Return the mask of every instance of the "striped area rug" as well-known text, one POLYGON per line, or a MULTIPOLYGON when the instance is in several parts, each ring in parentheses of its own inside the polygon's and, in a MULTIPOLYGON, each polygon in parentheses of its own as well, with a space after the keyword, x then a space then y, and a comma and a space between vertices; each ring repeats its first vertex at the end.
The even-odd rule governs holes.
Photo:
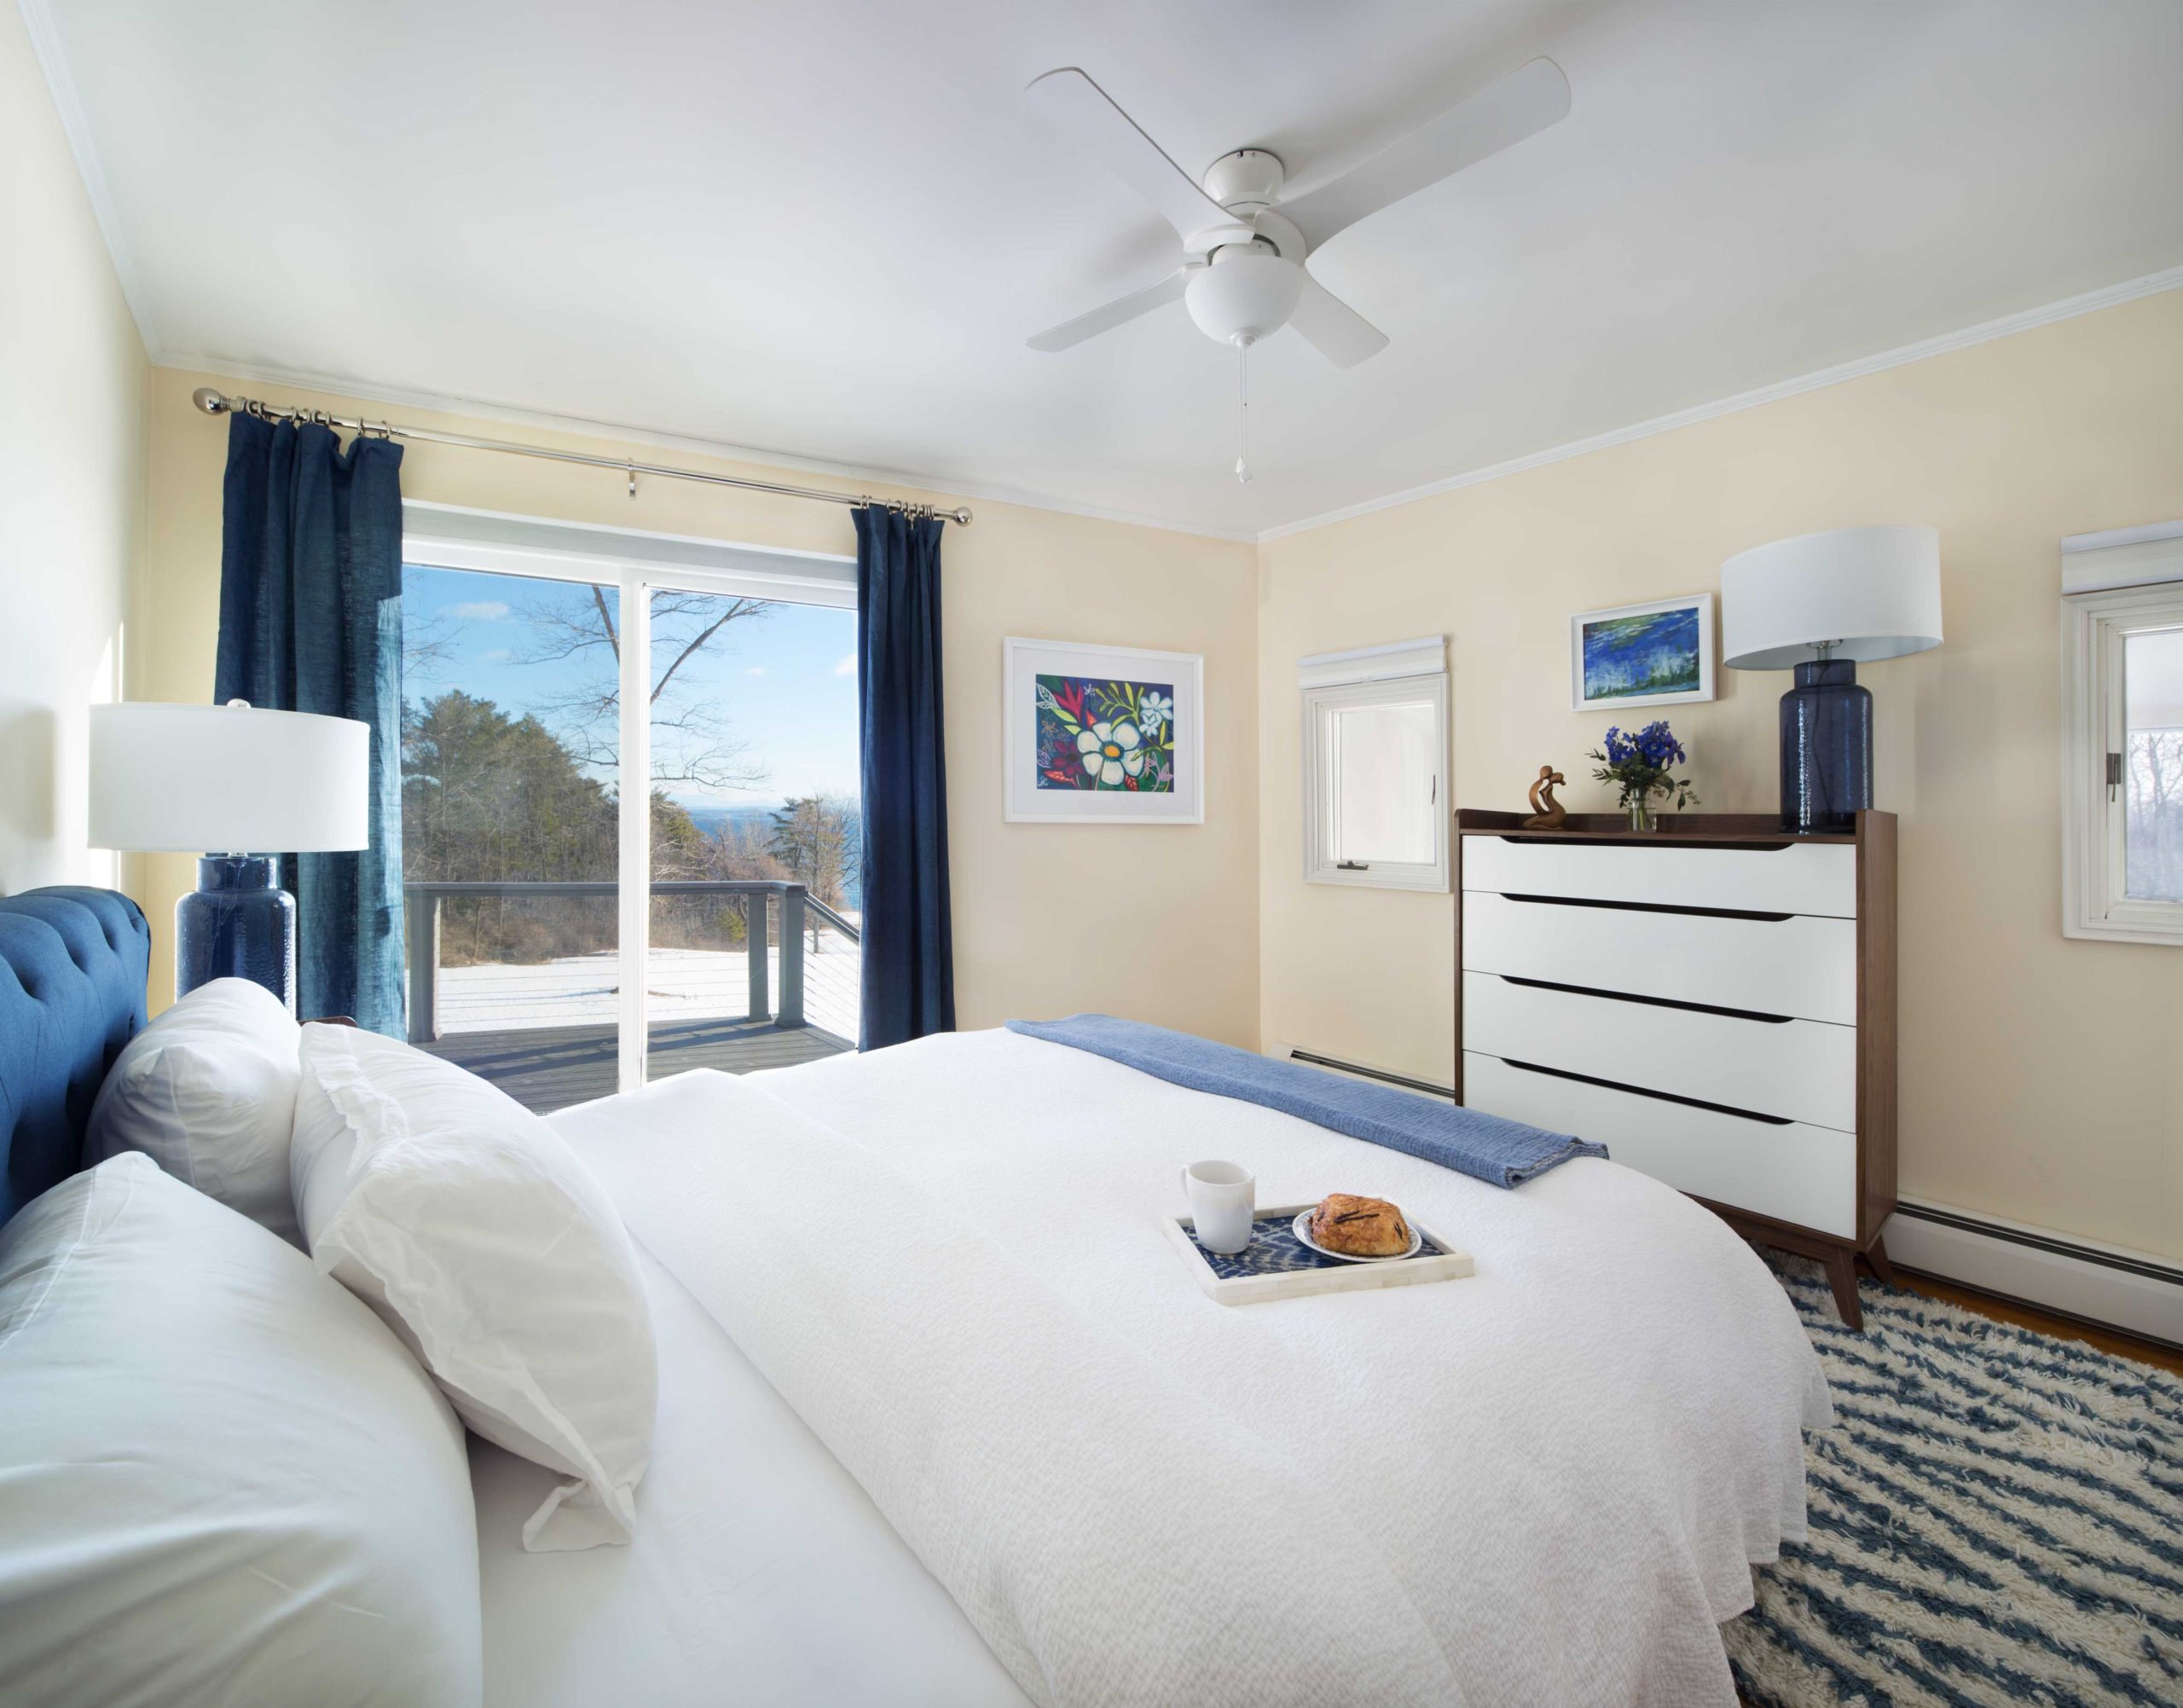
POLYGON ((1737 1683, 1753 1708, 1971 1708, 2024 1704, 2054 1708, 2174 1708, 2183 1702, 2183 1378, 1867 1282, 1862 1335, 1843 1328, 1816 1265, 1775 1259, 1823 1359, 1838 1414, 1836 1428, 1807 1437, 1810 1537, 1756 1572, 1757 1606, 1723 1630, 1737 1683))

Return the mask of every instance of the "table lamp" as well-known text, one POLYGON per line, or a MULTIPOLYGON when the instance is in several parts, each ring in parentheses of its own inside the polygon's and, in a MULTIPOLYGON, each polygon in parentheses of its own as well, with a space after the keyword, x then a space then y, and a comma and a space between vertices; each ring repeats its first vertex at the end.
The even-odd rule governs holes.
POLYGON ((1938 646, 1943 639, 1937 530, 1926 526, 1892 525, 1837 530, 1785 539, 1732 556, 1721 567, 1723 663, 1738 669, 1795 669, 1794 684, 1781 700, 1781 796, 1784 828, 1801 833, 1853 831, 1856 811, 1872 807, 1872 699, 1856 678, 1856 663, 1893 658, 1938 646))
POLYGON ((200 852, 198 888, 176 906, 175 993, 177 998, 215 978, 240 976, 262 984, 295 1010, 296 904, 277 882, 281 853, 357 850, 368 846, 369 726, 361 721, 310 714, 259 709, 235 699, 224 706, 137 703, 95 706, 90 710, 89 843, 122 852, 200 852))

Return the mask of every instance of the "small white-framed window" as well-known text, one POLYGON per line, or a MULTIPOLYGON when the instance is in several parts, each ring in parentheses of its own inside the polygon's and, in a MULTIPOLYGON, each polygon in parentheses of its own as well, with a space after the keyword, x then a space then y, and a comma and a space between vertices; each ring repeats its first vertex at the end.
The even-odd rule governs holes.
POLYGON ((1307 657, 1301 662, 1305 877, 1309 882, 1445 892, 1449 887, 1447 760, 1449 744, 1447 679, 1443 640, 1436 638, 1307 657))
POLYGON ((2183 946, 2183 524, 2167 529, 2130 530, 2064 542, 2063 617, 2064 761, 2064 929, 2069 937, 2183 946))

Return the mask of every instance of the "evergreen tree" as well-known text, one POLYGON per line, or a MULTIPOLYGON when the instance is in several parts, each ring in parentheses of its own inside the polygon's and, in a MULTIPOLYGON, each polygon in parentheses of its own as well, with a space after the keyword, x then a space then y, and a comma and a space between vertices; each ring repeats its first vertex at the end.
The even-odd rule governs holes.
MULTIPOLYGON (((769 852, 790 877, 803 883, 811 897, 837 911, 845 904, 843 887, 852 861, 860 857, 860 820, 856 805, 839 796, 824 796, 790 799, 770 816, 769 852)), ((814 915, 808 920, 811 952, 822 952, 821 922, 814 915)))

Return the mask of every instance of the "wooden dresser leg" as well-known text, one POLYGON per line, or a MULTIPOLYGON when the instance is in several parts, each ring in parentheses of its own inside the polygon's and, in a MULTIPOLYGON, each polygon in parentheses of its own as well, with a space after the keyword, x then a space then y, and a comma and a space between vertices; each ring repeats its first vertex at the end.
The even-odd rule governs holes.
POLYGON ((1876 1236, 1864 1256, 1875 1277, 1883 1284, 1891 1288, 1898 1286, 1896 1277, 1881 1239, 1876 1236))
POLYGON ((1854 1331, 1862 1331, 1862 1311, 1858 1296, 1855 1253, 1847 1247, 1834 1248, 1823 1260, 1841 1318, 1846 1326, 1854 1331))

